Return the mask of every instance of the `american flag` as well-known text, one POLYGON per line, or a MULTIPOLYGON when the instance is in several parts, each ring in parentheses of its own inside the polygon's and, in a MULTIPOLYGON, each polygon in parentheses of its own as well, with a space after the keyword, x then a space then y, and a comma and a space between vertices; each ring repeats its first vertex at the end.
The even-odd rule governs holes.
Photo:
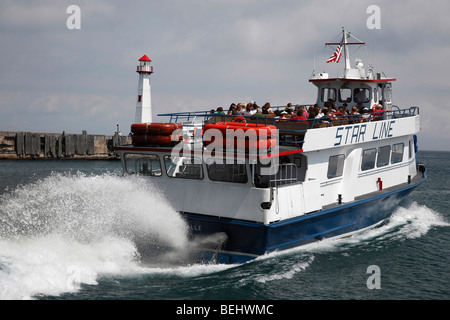
POLYGON ((344 36, 341 41, 333 55, 327 60, 327 63, 334 62, 338 63, 340 59, 342 51, 343 42, 344 40, 344 36))

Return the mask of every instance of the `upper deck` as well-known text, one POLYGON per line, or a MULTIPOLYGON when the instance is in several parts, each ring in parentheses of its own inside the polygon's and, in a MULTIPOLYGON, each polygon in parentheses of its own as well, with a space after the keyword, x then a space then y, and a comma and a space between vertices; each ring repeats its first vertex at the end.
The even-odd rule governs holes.
MULTIPOLYGON (((297 149, 304 151, 310 151, 368 142, 375 140, 386 139, 403 135, 414 134, 420 131, 419 110, 416 106, 402 109, 396 106, 392 106, 392 110, 384 110, 362 114, 339 116, 333 116, 327 121, 322 118, 317 118, 301 120, 281 119, 273 114, 246 116, 242 116, 248 124, 274 125, 278 130, 278 142, 280 146, 297 149)), ((213 123, 232 122, 236 115, 230 115, 212 114, 206 111, 199 111, 195 112, 186 112, 159 114, 159 116, 169 117, 169 122, 182 123, 187 132, 193 136, 196 128, 200 129, 206 124, 213 123)), ((278 110, 285 107, 278 106, 271 109, 278 110)))

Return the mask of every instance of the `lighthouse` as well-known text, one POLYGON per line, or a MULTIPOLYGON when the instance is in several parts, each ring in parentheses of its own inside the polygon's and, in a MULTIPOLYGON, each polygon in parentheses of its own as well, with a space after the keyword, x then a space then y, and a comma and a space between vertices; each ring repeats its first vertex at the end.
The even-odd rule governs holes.
POLYGON ((153 68, 154 67, 150 66, 151 60, 146 54, 139 59, 139 64, 136 71, 139 75, 138 88, 135 119, 135 123, 141 123, 152 122, 152 116, 151 93, 151 89, 150 76, 153 72, 153 68))

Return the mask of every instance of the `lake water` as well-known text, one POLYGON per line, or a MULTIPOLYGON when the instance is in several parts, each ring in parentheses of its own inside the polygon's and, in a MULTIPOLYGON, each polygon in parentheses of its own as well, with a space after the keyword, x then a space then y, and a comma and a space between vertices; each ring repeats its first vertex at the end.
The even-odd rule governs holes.
POLYGON ((163 265, 147 256, 144 263, 134 241, 136 234, 146 234, 153 241, 179 248, 185 243, 186 228, 179 216, 153 188, 139 177, 122 177, 119 161, 44 160, 0 161, 0 299, 117 299, 162 300, 218 300, 391 299, 434 299, 445 300, 450 298, 450 183, 449 152, 418 151, 418 160, 427 166, 428 180, 411 193, 390 218, 377 227, 348 238, 337 240, 331 239, 280 253, 273 253, 244 264, 229 265, 213 264, 188 264, 179 259, 179 263, 163 265), (371 277, 373 268, 378 268, 376 281, 371 277))

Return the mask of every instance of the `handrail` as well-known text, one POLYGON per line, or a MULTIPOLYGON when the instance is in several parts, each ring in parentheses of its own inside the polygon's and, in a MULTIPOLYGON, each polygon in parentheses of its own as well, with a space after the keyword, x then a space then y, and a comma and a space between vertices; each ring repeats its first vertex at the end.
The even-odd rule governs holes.
MULTIPOLYGON (((324 122, 324 118, 318 118, 302 120, 280 119, 276 117, 265 115, 239 115, 246 119, 248 123, 252 123, 276 126, 279 132, 279 144, 289 144, 301 147, 304 142, 304 135, 307 130, 311 129, 345 125, 384 120, 401 118, 414 116, 419 114, 419 107, 415 106, 405 109, 401 109, 394 105, 395 110, 382 110, 379 112, 365 114, 349 115, 333 117, 331 122, 324 122)), ((224 122, 231 122, 237 115, 218 114, 216 113, 213 114, 208 111, 196 111, 192 112, 185 112, 158 114, 158 116, 170 116, 170 122, 190 121, 192 119, 200 119, 203 125, 207 123, 224 122)), ((271 108, 280 108, 280 106, 271 108)))

